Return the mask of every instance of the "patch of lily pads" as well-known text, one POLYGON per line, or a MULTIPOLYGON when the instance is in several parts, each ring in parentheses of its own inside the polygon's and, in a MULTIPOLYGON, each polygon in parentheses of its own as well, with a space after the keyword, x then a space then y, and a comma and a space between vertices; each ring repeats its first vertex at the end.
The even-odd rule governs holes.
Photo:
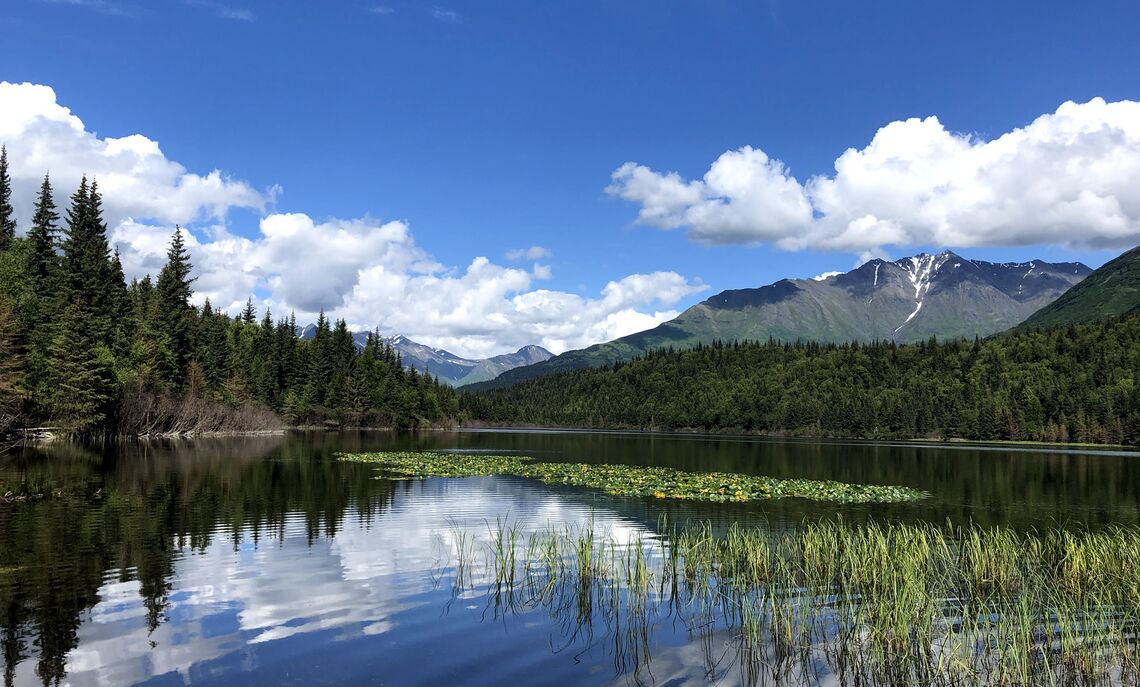
POLYGON ((536 462, 526 457, 422 452, 378 452, 354 454, 337 454, 341 460, 375 465, 383 479, 417 479, 433 477, 457 478, 478 476, 511 475, 534 479, 547 483, 600 489, 611 495, 713 502, 741 502, 787 498, 795 498, 842 503, 891 503, 921 500, 930 496, 928 492, 901 486, 853 484, 828 480, 786 479, 721 472, 689 472, 663 467, 643 467, 622 465, 536 462))

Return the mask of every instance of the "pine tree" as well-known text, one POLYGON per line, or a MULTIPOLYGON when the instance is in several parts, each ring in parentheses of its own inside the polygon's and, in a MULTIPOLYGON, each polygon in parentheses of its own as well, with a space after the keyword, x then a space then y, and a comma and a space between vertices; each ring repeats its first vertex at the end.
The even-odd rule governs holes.
POLYGON ((0 146, 0 252, 6 251, 14 239, 16 226, 13 206, 11 204, 12 191, 6 146, 0 146))
POLYGON ((116 355, 125 355, 129 342, 135 333, 137 323, 131 318, 132 306, 118 249, 116 247, 109 268, 109 275, 107 291, 108 305, 114 324, 114 343, 116 355))
POLYGON ((53 280, 57 277, 59 260, 56 253, 57 243, 57 223, 60 218, 55 206, 49 177, 45 175, 35 206, 31 227, 27 236, 31 246, 28 270, 36 295, 42 300, 46 300, 54 288, 53 280))
POLYGON ((252 296, 247 298, 247 303, 240 316, 242 322, 246 324, 252 324, 256 323, 256 310, 252 301, 252 296))
POLYGON ((118 318, 123 294, 126 284, 121 264, 112 250, 108 237, 108 228, 102 217, 102 198, 98 190, 97 182, 93 181, 90 187, 88 217, 92 239, 92 263, 97 266, 94 275, 98 285, 98 290, 93 301, 97 315, 106 325, 103 341, 110 343, 119 335, 118 318))
POLYGON ((95 430, 106 421, 110 402, 114 394, 114 381, 110 363, 110 352, 104 347, 97 345, 87 326, 89 317, 77 303, 73 302, 63 313, 61 327, 52 342, 50 354, 53 361, 51 407, 55 418, 79 430, 88 431, 95 430))
POLYGON ((45 408, 49 405, 47 401, 51 394, 49 349, 56 332, 62 305, 60 259, 57 253, 57 224, 59 217, 55 207, 49 178, 45 175, 34 209, 32 224, 27 236, 28 245, 25 269, 33 297, 28 309, 27 357, 28 365, 27 383, 34 405, 45 408))
POLYGON ((197 357, 201 362, 210 392, 218 392, 230 375, 229 364, 229 350, 227 338, 227 331, 229 327, 229 320, 223 313, 214 311, 208 298, 203 306, 200 320, 197 357))
POLYGON ((305 392, 305 401, 312 406, 321 406, 325 403, 333 368, 332 333, 327 319, 322 309, 319 315, 315 333, 313 339, 308 342, 309 355, 308 360, 308 371, 305 392))
POLYGON ((85 253, 88 242, 88 226, 87 217, 89 210, 89 191, 87 179, 85 175, 81 180, 79 188, 71 195, 71 204, 67 212, 67 225, 66 236, 63 242, 64 265, 68 280, 68 285, 72 291, 78 291, 84 285, 81 280, 83 272, 85 253))
POLYGON ((179 226, 173 234, 167 254, 167 262, 160 273, 156 287, 155 321, 157 330, 162 333, 167 342, 168 355, 163 357, 166 368, 159 372, 163 379, 171 388, 182 388, 192 353, 191 333, 195 311, 190 304, 192 279, 190 275, 192 267, 179 226))
POLYGON ((72 204, 68 211, 68 223, 67 236, 63 244, 66 300, 80 311, 81 315, 91 318, 88 324, 99 343, 107 343, 113 320, 113 314, 109 292, 112 279, 111 255, 106 235, 106 228, 101 216, 101 201, 95 182, 89 186, 84 176, 79 188, 72 197, 72 204))

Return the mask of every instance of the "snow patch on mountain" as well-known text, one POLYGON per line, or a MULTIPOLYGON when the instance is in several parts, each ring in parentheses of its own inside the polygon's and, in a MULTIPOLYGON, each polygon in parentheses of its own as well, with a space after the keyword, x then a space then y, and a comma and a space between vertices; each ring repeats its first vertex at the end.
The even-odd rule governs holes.
POLYGON ((932 280, 939 270, 954 255, 947 251, 934 255, 923 253, 894 263, 904 269, 914 289, 915 308, 902 323, 895 330, 896 335, 917 316, 922 309, 924 297, 929 291, 932 280))

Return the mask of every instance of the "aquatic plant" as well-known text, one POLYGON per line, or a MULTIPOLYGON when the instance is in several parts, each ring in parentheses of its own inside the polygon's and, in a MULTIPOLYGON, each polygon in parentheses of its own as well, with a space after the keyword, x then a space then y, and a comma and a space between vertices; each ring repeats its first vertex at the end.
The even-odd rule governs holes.
POLYGON ((496 614, 546 610, 566 645, 602 643, 612 651, 615 670, 639 683, 652 669, 655 629, 681 626, 703 649, 709 680, 719 680, 735 667, 744 684, 1100 685, 1137 683, 1140 672, 1136 633, 1140 623, 1140 527, 1116 528, 1104 532, 1066 531, 1026 534, 1003 528, 958 528, 916 524, 853 525, 820 521, 789 530, 734 525, 718 533, 708 523, 622 539, 589 526, 554 528, 528 535, 499 524, 490 541, 488 602, 496 614))
POLYGON ((688 472, 670 468, 599 464, 535 462, 526 457, 420 452, 380 452, 357 454, 337 454, 341 460, 373 464, 387 478, 465 477, 475 476, 512 475, 535 479, 546 483, 600 489, 612 495, 717 502, 742 502, 790 497, 844 503, 882 503, 920 500, 929 496, 928 492, 901 486, 852 484, 834 481, 787 479, 719 472, 688 472))

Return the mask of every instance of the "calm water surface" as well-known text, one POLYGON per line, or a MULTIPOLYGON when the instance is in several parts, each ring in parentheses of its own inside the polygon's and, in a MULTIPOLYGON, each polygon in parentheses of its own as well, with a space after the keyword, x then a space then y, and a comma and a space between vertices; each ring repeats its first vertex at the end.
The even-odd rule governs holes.
POLYGON ((1140 456, 1124 453, 771 440, 626 434, 498 431, 494 432, 318 434, 133 444, 98 450, 67 445, 0 456, 0 482, 29 484, 56 497, 25 503, 0 503, 0 597, 5 685, 183 685, 686 684, 736 684, 744 678, 731 668, 732 637, 696 637, 674 623, 657 623, 643 642, 644 655, 630 657, 614 632, 570 622, 545 608, 498 608, 479 578, 456 594, 453 554, 458 536, 483 546, 500 520, 528 532, 568 524, 653 541, 664 514, 671 521, 710 520, 718 526, 764 519, 777 525, 821 517, 999 524, 1025 529, 1053 526, 1096 528, 1140 521, 1140 456), (929 490, 935 497, 920 504, 840 507, 791 501, 762 504, 698 505, 620 498, 508 477, 413 481, 375 480, 369 466, 335 462, 333 452, 388 449, 462 450, 525 454, 539 460, 618 463, 907 485, 929 490))

